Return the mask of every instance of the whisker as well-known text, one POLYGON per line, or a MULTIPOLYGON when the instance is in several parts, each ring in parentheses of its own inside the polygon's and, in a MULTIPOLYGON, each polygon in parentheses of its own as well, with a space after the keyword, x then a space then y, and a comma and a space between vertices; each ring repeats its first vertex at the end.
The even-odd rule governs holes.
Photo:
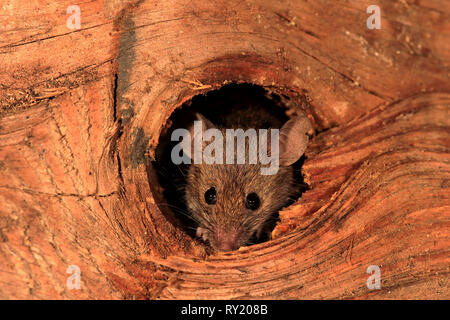
POLYGON ((183 209, 174 205, 167 203, 156 203, 157 205, 166 206, 175 210, 173 210, 175 214, 180 214, 190 219, 198 224, 200 224, 200 222, 186 210, 183 209))

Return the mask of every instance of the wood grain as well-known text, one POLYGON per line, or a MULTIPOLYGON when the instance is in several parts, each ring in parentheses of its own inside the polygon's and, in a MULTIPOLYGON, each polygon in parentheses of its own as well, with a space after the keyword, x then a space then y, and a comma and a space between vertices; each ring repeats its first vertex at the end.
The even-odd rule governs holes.
POLYGON ((382 29, 369 31, 366 26, 368 1, 293 1, 202 1, 198 0, 138 1, 103 0, 80 2, 82 29, 68 31, 66 8, 73 2, 44 0, 39 2, 7 1, 0 9, 0 293, 1 299, 255 299, 316 299, 449 298, 450 126, 450 9, 448 1, 378 1, 382 15, 382 29), (181 231, 173 214, 163 209, 161 191, 151 165, 158 139, 171 113, 192 97, 231 82, 254 83, 280 95, 293 113, 300 108, 308 114, 317 133, 308 147, 303 172, 310 188, 296 203, 280 212, 281 222, 273 232, 274 240, 227 254, 209 255, 207 248, 181 231), (366 267, 374 264, 381 267, 382 290, 368 290, 366 267), (78 265, 81 270, 81 290, 69 290, 66 285, 68 265, 78 265))

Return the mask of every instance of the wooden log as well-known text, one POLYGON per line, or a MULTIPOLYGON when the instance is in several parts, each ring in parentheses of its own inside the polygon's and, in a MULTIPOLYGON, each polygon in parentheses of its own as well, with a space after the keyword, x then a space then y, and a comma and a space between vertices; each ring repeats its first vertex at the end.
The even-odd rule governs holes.
POLYGON ((92 1, 78 4, 81 10, 81 30, 69 30, 66 26, 68 1, 44 2, 8 2, 0 8, 0 200, 0 299, 69 299, 73 298, 138 299, 274 298, 279 299, 332 298, 449 298, 450 116, 450 40, 450 8, 447 1, 379 1, 382 20, 381 30, 367 30, 367 1, 216 1, 92 1), (231 82, 254 83, 281 95, 291 110, 305 109, 317 132, 308 148, 303 173, 310 188, 295 204, 280 212, 281 221, 273 233, 274 240, 226 254, 210 255, 204 245, 184 234, 173 214, 160 209, 161 190, 151 166, 158 140, 172 111, 194 96, 231 82), (381 272, 381 290, 369 290, 366 285, 368 265, 379 265, 381 272), (76 264, 81 269, 81 290, 67 288, 67 267, 76 264))

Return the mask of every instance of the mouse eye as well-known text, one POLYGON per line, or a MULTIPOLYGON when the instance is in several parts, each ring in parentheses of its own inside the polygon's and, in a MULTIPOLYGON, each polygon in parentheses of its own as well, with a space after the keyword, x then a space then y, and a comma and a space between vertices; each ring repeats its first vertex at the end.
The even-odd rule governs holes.
POLYGON ((245 205, 248 209, 253 210, 255 210, 259 208, 260 204, 260 200, 257 194, 255 193, 252 193, 248 194, 245 201, 245 205))
POLYGON ((211 205, 216 203, 217 199, 217 195, 216 191, 214 187, 212 187, 206 191, 204 195, 206 203, 211 205))

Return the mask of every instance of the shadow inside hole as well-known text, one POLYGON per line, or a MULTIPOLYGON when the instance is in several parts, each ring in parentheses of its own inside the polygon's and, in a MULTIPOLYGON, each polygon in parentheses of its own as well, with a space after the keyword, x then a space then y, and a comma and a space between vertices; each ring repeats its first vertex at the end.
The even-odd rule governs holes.
MULTIPOLYGON (((192 237, 195 237, 197 225, 190 216, 185 202, 184 191, 186 183, 186 176, 189 164, 174 165, 171 159, 171 150, 179 141, 171 142, 171 135, 174 130, 180 128, 187 128, 195 119, 195 112, 200 113, 216 125, 222 127, 229 128, 245 126, 249 123, 257 123, 258 128, 279 128, 290 118, 286 116, 287 107, 282 103, 282 99, 276 94, 269 94, 263 87, 249 84, 231 84, 203 95, 197 95, 173 112, 162 133, 156 151, 156 159, 152 164, 162 190, 162 197, 155 197, 162 212, 172 216, 169 220, 173 221, 172 213, 180 226, 192 237)), ((301 167, 304 161, 304 155, 293 165, 294 171, 294 178, 297 192, 287 201, 286 207, 295 202, 308 187, 304 182, 301 173, 301 167)), ((274 212, 273 216, 267 224, 267 230, 272 231, 279 220, 278 212, 274 212)), ((270 240, 268 234, 259 238, 254 237, 248 242, 254 244, 270 240)))

